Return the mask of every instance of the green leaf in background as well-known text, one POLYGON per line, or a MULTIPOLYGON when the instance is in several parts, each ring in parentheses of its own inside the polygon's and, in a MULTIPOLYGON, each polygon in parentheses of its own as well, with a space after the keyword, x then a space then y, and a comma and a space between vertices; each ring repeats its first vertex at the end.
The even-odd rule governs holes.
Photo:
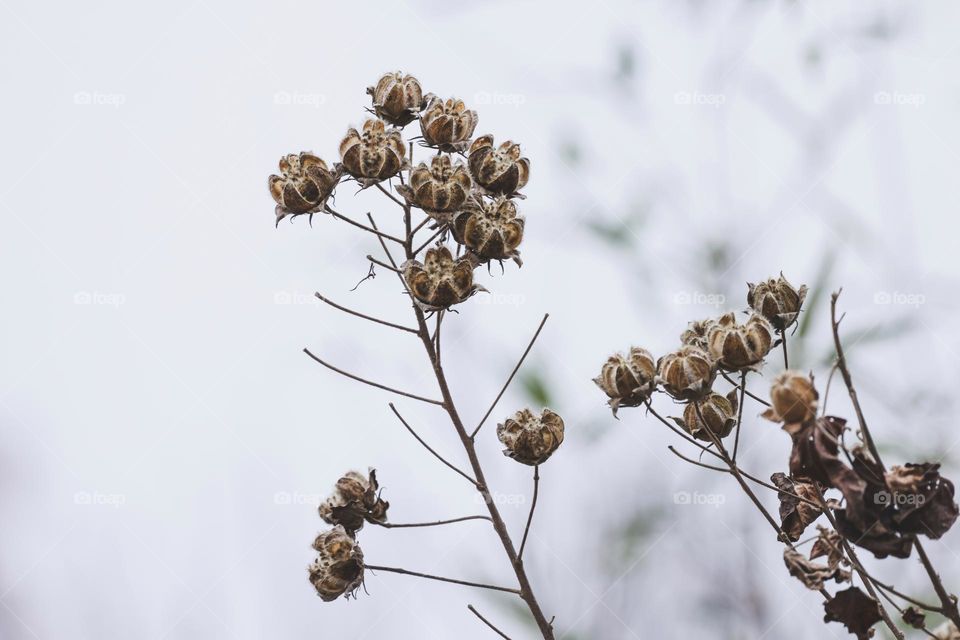
POLYGON ((532 404, 539 407, 547 407, 554 406, 552 401, 553 397, 550 391, 548 383, 543 377, 541 373, 535 369, 532 369, 522 375, 520 380, 523 391, 532 404))

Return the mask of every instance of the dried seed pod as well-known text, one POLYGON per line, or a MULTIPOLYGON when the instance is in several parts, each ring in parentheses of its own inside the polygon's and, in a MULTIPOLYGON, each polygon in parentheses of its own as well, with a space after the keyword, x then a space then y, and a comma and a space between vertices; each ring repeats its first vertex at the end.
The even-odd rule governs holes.
POLYGON ((496 428, 499 441, 505 445, 504 454, 524 464, 533 466, 544 463, 563 442, 564 432, 564 424, 559 415, 545 408, 539 417, 528 409, 521 410, 496 428))
POLYGON ((340 152, 343 166, 349 174, 356 178, 366 187, 394 176, 407 165, 405 146, 399 130, 385 127, 384 122, 377 119, 369 119, 363 124, 362 133, 351 127, 340 144, 340 152))
POLYGON ((717 438, 721 439, 729 435, 736 423, 737 415, 737 404, 736 389, 726 397, 712 392, 705 399, 693 401, 686 405, 683 416, 685 429, 697 439, 713 442, 708 431, 713 433, 717 438), (699 416, 697 409, 699 405, 699 416))
POLYGON ((445 101, 432 94, 428 94, 425 98, 426 106, 420 117, 421 128, 424 141, 428 146, 432 146, 448 152, 461 151, 466 148, 469 141, 473 134, 478 121, 477 111, 469 110, 461 99, 451 98, 445 101))
POLYGON ((678 350, 663 357, 657 362, 658 378, 666 392, 677 400, 686 401, 702 398, 709 392, 717 373, 716 364, 706 351, 698 347, 690 345, 685 345, 678 350))
POLYGON ((471 144, 468 154, 470 171, 477 183, 489 192, 508 196, 512 195, 525 186, 529 178, 530 164, 529 160, 521 156, 520 146, 510 141, 505 141, 498 147, 494 147, 494 139, 492 135, 485 135, 478 138, 471 144))
POLYGON ((362 583, 364 571, 363 554, 356 542, 341 525, 337 525, 332 529, 318 535, 312 546, 318 553, 317 557, 308 568, 310 581, 323 601, 332 601, 345 594, 349 599, 362 583))
POLYGON ((707 335, 710 329, 716 321, 713 319, 706 319, 704 320, 690 322, 686 330, 681 334, 680 338, 683 345, 689 345, 698 347, 708 351, 707 335))
POLYGON ((282 175, 271 175, 267 181, 271 195, 277 204, 276 209, 276 224, 288 215, 293 216, 320 211, 338 183, 342 170, 340 165, 335 165, 332 171, 323 160, 308 152, 283 156, 278 164, 282 175))
POLYGON ((461 208, 468 199, 472 185, 472 181, 466 168, 461 162, 452 163, 448 155, 434 155, 429 169, 425 163, 420 163, 411 173, 408 185, 397 186, 397 191, 410 203, 422 209, 440 222, 449 222, 449 214, 461 208))
POLYGON ((762 415, 769 420, 786 424, 797 423, 805 423, 815 419, 818 405, 818 393, 813 384, 813 377, 794 370, 788 370, 782 372, 775 377, 771 386, 770 394, 772 405, 762 415))
POLYGON ((321 519, 332 525, 341 525, 351 534, 361 529, 365 521, 376 523, 386 523, 389 503, 379 498, 378 487, 375 470, 371 469, 368 476, 355 471, 349 471, 337 481, 334 492, 318 508, 321 519))
POLYGON ((475 194, 465 204, 462 210, 453 216, 452 229, 455 240, 466 247, 483 261, 513 259, 518 265, 522 264, 517 249, 523 238, 524 219, 518 215, 516 206, 513 201, 501 196, 491 200, 475 194))
POLYGON ((603 366, 600 375, 593 380, 609 397, 608 403, 616 417, 618 408, 622 406, 633 407, 641 405, 648 399, 655 389, 657 369, 654 357, 645 349, 632 346, 628 354, 617 353, 609 357, 603 366))
POLYGON ((772 345, 774 329, 764 317, 755 313, 742 325, 737 324, 735 314, 729 313, 718 319, 708 332, 707 339, 711 355, 723 369, 731 371, 750 370, 758 370, 772 345))
POLYGON ((393 125, 402 127, 415 119, 423 104, 422 90, 419 81, 412 75, 405 75, 399 72, 389 73, 382 76, 375 87, 368 87, 367 93, 372 96, 373 106, 376 115, 385 121, 393 125))
POLYGON ((416 260, 407 261, 402 266, 404 279, 409 289, 420 303, 428 310, 445 309, 453 305, 464 301, 481 288, 473 283, 474 262, 467 256, 454 259, 449 249, 443 245, 427 249, 423 264, 416 260))
POLYGON ((758 313, 764 316, 777 330, 782 332, 796 321, 808 290, 805 284, 797 290, 787 281, 781 272, 779 278, 771 278, 764 282, 757 284, 748 283, 748 293, 747 300, 750 307, 758 313))

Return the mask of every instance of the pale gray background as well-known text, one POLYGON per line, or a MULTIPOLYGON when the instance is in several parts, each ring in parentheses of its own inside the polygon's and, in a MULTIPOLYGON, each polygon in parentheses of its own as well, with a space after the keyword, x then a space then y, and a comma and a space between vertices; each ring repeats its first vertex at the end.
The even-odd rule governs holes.
MULTIPOLYGON (((384 394, 336 377, 299 352, 306 345, 340 365, 397 386, 434 393, 418 343, 312 303, 313 290, 394 319, 406 319, 407 307, 388 273, 349 294, 375 244, 328 219, 274 226, 266 180, 282 154, 309 148, 332 162, 345 128, 363 122, 367 86, 386 70, 404 69, 438 95, 459 95, 480 112, 479 132, 519 141, 532 161, 523 269, 481 279, 496 295, 472 300, 446 326, 446 364, 467 417, 479 418, 545 310, 552 314, 522 382, 530 389, 542 383, 567 422, 567 442, 543 470, 542 499, 528 553, 532 579, 562 638, 846 638, 839 626, 823 627, 819 598, 785 575, 773 536, 731 483, 669 456, 670 434, 634 409, 615 422, 590 381, 608 352, 639 343, 662 355, 688 320, 743 306, 744 283, 783 271, 794 281, 844 287, 851 358, 876 433, 895 460, 944 458, 950 476, 958 439, 954 397, 958 384, 956 169, 960 155, 960 9, 952 2, 540 2, 242 3, 213 1, 44 3, 0 0, 0 254, 5 300, 0 347, 0 638, 490 638, 465 607, 472 601, 516 638, 531 636, 507 599, 389 574, 370 577, 358 601, 322 604, 305 579, 311 540, 321 525, 313 505, 346 469, 377 466, 396 522, 479 513, 471 488, 429 457, 389 415, 384 394), (679 492, 698 493, 721 505, 677 506, 679 492)), ((361 539, 369 561, 509 584, 512 577, 492 534, 481 522, 433 530, 365 530, 361 539)), ((490 428, 480 435, 481 453, 514 531, 526 516, 530 471, 505 459, 490 428)), ((745 465, 762 476, 783 468, 789 441, 775 426, 752 418, 744 430, 745 465)), ((400 399, 405 414, 439 447, 461 460, 454 435, 437 411, 400 399)), ((829 355, 826 309, 819 306, 800 363, 824 378, 829 355)), ((960 586, 960 544, 955 531, 930 547, 949 585, 960 586)), ((928 595, 915 560, 890 560, 877 570, 900 587, 928 595)), ((373 209, 388 225, 395 209, 344 188, 336 204, 351 214, 373 209)), ((531 400, 522 383, 507 394, 497 418, 531 400)), ((846 398, 834 387, 834 411, 849 413, 846 398)))

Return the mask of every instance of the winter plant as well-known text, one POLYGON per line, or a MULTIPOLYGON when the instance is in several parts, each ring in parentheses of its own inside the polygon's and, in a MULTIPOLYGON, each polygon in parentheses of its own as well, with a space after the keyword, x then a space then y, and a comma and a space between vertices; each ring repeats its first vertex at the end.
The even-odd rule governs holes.
MULTIPOLYGON (((519 251, 525 224, 516 204, 529 177, 530 163, 511 140, 496 145, 491 134, 474 138, 478 115, 457 98, 443 100, 431 94, 424 95, 416 77, 388 72, 368 91, 372 98, 371 116, 359 130, 350 127, 339 145, 340 161, 330 165, 310 152, 286 155, 280 161, 280 174, 269 177, 269 190, 276 203, 276 221, 307 215, 312 224, 314 214, 348 223, 354 231, 374 235, 384 255, 380 258, 365 256, 368 278, 379 268, 396 275, 410 304, 414 326, 387 321, 343 306, 318 293, 317 298, 336 309, 419 339, 435 379, 439 399, 402 391, 340 369, 305 349, 306 354, 323 366, 349 378, 407 398, 439 407, 446 415, 469 461, 469 471, 454 465, 421 438, 392 402, 388 406, 397 419, 432 455, 476 488, 486 505, 487 515, 473 515, 422 523, 400 524, 388 522, 388 502, 382 499, 376 474, 350 471, 337 481, 332 495, 318 508, 321 519, 331 527, 318 535, 313 544, 318 556, 309 567, 309 580, 324 602, 354 595, 363 584, 366 571, 390 572, 513 594, 524 602, 544 639, 553 639, 552 620, 543 613, 524 566, 523 556, 536 505, 540 467, 563 442, 564 422, 554 411, 520 409, 497 426, 497 435, 510 459, 533 467, 533 499, 518 548, 498 509, 476 449, 478 435, 524 361, 546 321, 545 315, 520 359, 484 415, 471 427, 456 405, 443 367, 441 326, 470 296, 487 290, 475 282, 479 267, 508 260, 521 264, 519 251), (516 577, 515 586, 496 586, 368 563, 358 541, 364 523, 385 528, 440 526, 471 520, 488 521, 516 577), (352 181, 362 190, 374 189, 395 212, 367 213, 365 222, 336 211, 331 204, 336 190, 352 181), (415 142, 430 155, 421 163, 413 165, 415 142), (404 136, 406 126, 418 122, 419 134, 404 136)), ((469 610, 495 633, 507 637, 470 604, 469 610)))
POLYGON ((696 450, 697 460, 670 446, 670 452, 693 465, 732 476, 784 544, 783 558, 788 572, 824 598, 825 622, 840 622, 859 639, 871 638, 876 623, 882 622, 897 639, 905 637, 895 618, 931 637, 957 640, 960 626, 957 598, 946 590, 920 539, 940 539, 959 516, 952 482, 941 476, 936 463, 909 463, 887 467, 883 462, 862 410, 842 346, 836 309, 839 291, 831 298, 831 323, 836 359, 829 374, 822 404, 812 375, 789 369, 787 334, 798 320, 807 287, 794 288, 782 275, 748 287, 746 319, 739 322, 735 313, 691 323, 681 336, 679 349, 656 360, 649 351, 636 347, 608 358, 595 382, 606 394, 615 416, 619 408, 644 406, 650 414, 696 450), (737 460, 745 404, 749 400, 765 407, 762 417, 780 424, 793 441, 786 472, 773 473, 768 483, 740 467, 737 460), (880 558, 908 558, 915 552, 930 579, 938 602, 922 602, 868 572, 858 557, 858 547, 880 558), (852 400, 857 426, 852 435, 845 419, 826 414, 830 382, 838 370, 852 400), (777 346, 782 348, 783 370, 772 379, 768 401, 747 389, 764 367, 764 361, 777 346), (660 393, 682 406, 682 417, 665 417, 654 407, 653 398, 660 393), (775 519, 757 493, 760 488, 777 492, 780 518, 775 519), (939 614, 947 619, 935 632, 927 629, 926 614, 939 614), (817 524, 815 535, 800 539, 822 516, 826 524, 817 524), (850 585, 831 594, 826 585, 831 582, 850 585), (866 591, 852 584, 856 575, 866 591), (800 547, 813 543, 806 554, 800 547))

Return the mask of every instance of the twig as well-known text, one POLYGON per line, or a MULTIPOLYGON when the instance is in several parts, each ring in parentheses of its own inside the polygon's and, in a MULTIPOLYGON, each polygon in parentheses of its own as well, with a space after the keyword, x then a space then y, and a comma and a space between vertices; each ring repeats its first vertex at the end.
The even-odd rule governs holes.
POLYGON ((306 347, 302 350, 314 360, 324 366, 351 379, 400 395, 432 404, 443 406, 443 402, 403 391, 378 383, 350 373, 336 367, 324 361, 312 353, 306 347))
POLYGON ((474 431, 470 435, 470 440, 474 439, 498 403, 516 375, 533 346, 542 330, 550 314, 545 314, 537 329, 519 360, 505 383, 474 431))
POLYGON ((390 240, 399 244, 403 244, 402 240, 389 234, 384 233, 355 221, 348 217, 337 212, 328 206, 326 206, 327 212, 336 218, 344 221, 350 224, 384 239, 390 240))
POLYGON ((781 336, 781 343, 783 354, 784 365, 784 369, 789 369, 789 364, 787 342, 787 335, 785 330, 780 332, 781 336))
POLYGON ((442 227, 424 242, 416 249, 411 252, 416 255, 440 236, 447 231, 446 225, 442 227))
POLYGON ((828 400, 832 382, 835 374, 838 368, 836 362, 832 366, 826 382, 823 402, 822 405, 821 416, 826 415, 827 405, 828 400))
POLYGON ((397 268, 396 266, 392 266, 381 261, 377 259, 372 256, 368 255, 367 258, 370 262, 386 269, 402 275, 402 271, 397 268))
POLYGON ((338 304, 316 292, 315 296, 322 301, 331 306, 352 315, 380 324, 414 334, 417 334, 416 330, 411 328, 383 320, 358 312, 338 304))
POLYGON ((415 431, 400 414, 393 403, 387 404, 403 425, 415 438, 423 446, 433 455, 445 465, 465 478, 476 487, 477 482, 466 473, 448 461, 425 442, 415 431))
POLYGON ((704 453, 708 453, 721 460, 723 458, 715 451, 701 444, 685 433, 681 431, 674 425, 669 422, 653 409, 652 403, 649 399, 646 403, 648 411, 669 429, 677 435, 698 448, 704 453))
POLYGON ((532 522, 534 513, 537 503, 540 476, 539 475, 539 465, 535 465, 534 470, 534 476, 533 480, 534 484, 532 502, 525 528, 518 554, 518 559, 522 559, 523 554, 532 522))
POLYGON ((697 461, 685 456, 677 451, 672 445, 668 445, 668 449, 675 455, 685 461, 697 466, 711 470, 727 474, 731 473, 728 469, 710 465, 697 461))
MULTIPOLYGON (((745 394, 764 406, 769 407, 771 406, 771 403, 745 389, 745 394)), ((722 377, 735 387, 739 386, 737 382, 731 378, 730 379, 729 375, 725 372, 721 370, 719 372, 722 377)))
POLYGON ((376 186, 382 193, 392 200, 401 207, 406 209, 407 205, 401 201, 383 187, 381 183, 377 182, 376 186))
POLYGON ((506 634, 501 631, 483 616, 470 604, 467 608, 491 629, 501 637, 507 640, 512 640, 506 634))
POLYGON ((489 516, 475 515, 443 520, 420 523, 374 523, 378 526, 389 529, 394 528, 417 528, 437 526, 473 520, 485 520, 490 521, 489 516))
POLYGON ((743 416, 747 371, 741 372, 740 389, 738 411, 738 415, 736 425, 736 429, 733 454, 732 460, 736 463, 737 457, 741 426, 743 416))
POLYGON ((418 577, 450 583, 511 593, 519 595, 521 593, 516 589, 450 578, 417 572, 411 571, 405 569, 365 564, 363 568, 373 571, 383 571, 418 577))

